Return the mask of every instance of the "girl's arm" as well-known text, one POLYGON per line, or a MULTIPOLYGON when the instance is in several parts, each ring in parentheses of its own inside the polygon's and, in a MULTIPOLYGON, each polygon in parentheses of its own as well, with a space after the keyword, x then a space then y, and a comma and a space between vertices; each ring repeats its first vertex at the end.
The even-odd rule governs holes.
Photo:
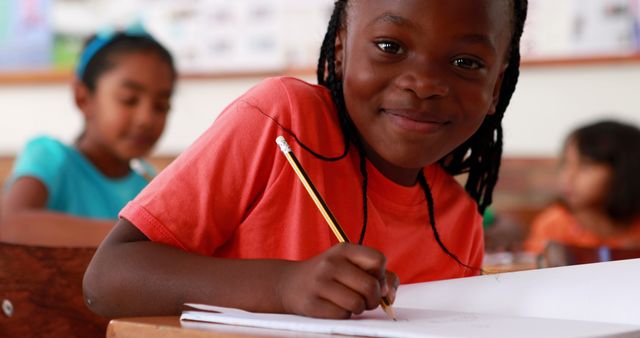
POLYGON ((4 242, 24 244, 29 245, 53 246, 88 247, 97 247, 115 224, 115 220, 97 220, 66 215, 61 213, 46 211, 47 191, 44 185, 39 180, 29 177, 18 178, 4 197, 0 222, 0 240, 4 242))
POLYGON ((316 317, 333 318, 346 318, 353 314, 377 307, 381 297, 386 295, 393 301, 398 281, 396 275, 385 272, 385 257, 377 251, 362 246, 343 244, 335 246, 322 254, 305 261, 225 259, 198 255, 165 245, 152 242, 129 221, 121 219, 114 229, 100 246, 86 272, 83 284, 86 304, 95 312, 106 317, 165 315, 178 315, 184 303, 191 302, 238 308, 258 312, 293 313, 316 317))

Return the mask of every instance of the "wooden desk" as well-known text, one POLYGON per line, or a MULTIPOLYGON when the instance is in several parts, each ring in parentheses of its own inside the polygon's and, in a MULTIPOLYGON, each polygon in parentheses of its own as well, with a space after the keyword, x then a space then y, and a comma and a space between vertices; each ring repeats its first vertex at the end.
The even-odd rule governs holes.
POLYGON ((285 337, 310 338, 330 338, 335 336, 287 331, 273 330, 217 324, 204 324, 193 322, 186 324, 190 327, 183 327, 180 322, 179 317, 151 317, 122 319, 112 320, 109 324, 107 331, 107 338, 216 338, 262 338, 285 337))
POLYGON ((529 270, 538 269, 537 265, 534 263, 512 263, 514 264, 498 265, 487 265, 483 266, 484 274, 492 274, 512 272, 522 271, 529 270))

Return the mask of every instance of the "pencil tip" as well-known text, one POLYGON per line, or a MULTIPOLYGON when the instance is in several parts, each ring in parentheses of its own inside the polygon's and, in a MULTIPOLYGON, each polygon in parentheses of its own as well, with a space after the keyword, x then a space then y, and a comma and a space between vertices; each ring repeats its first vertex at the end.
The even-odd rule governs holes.
POLYGON ((394 321, 398 321, 397 320, 394 309, 393 308, 390 303, 386 297, 383 297, 381 303, 382 308, 385 313, 394 321))

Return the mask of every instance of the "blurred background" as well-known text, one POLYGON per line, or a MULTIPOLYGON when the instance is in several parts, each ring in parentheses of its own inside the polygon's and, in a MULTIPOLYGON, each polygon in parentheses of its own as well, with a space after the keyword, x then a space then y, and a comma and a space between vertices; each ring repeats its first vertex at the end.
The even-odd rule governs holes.
MULTIPOLYGON (((78 53, 87 36, 106 27, 125 27, 134 22, 140 23, 170 49, 176 58, 181 75, 167 129, 153 156, 163 165, 183 150, 210 125, 220 111, 235 98, 265 77, 283 74, 301 77, 313 82, 319 48, 333 4, 332 0, 25 0, 0 0, 0 159, 0 177, 6 177, 13 158, 31 136, 46 133, 70 142, 78 135, 82 121, 73 104, 69 85, 78 53)), ((525 224, 555 197, 554 182, 555 159, 567 134, 577 126, 603 118, 612 118, 640 125, 640 0, 529 0, 530 12, 522 47, 524 57, 519 85, 504 121, 505 137, 505 158, 494 206, 498 214, 510 215, 525 224)))

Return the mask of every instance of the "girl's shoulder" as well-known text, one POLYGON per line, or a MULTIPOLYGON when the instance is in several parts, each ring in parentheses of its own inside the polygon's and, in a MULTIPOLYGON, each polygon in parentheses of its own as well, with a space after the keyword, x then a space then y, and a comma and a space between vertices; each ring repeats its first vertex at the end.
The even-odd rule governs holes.
POLYGON ((532 227, 543 229, 549 228, 550 229, 556 229, 572 227, 576 226, 576 221, 569 209, 561 203, 557 202, 542 210, 532 221, 532 227))
POLYGON ((70 147, 61 141, 51 136, 47 135, 40 135, 34 137, 27 141, 23 152, 43 152, 47 155, 63 155, 70 147))
POLYGON ((49 170, 63 166, 71 156, 72 148, 58 139, 47 135, 40 135, 30 139, 25 145, 16 160, 16 167, 44 167, 49 168, 49 170))
POLYGON ((303 107, 320 107, 326 109, 333 109, 333 105, 331 100, 331 96, 326 88, 318 85, 312 84, 297 78, 283 76, 268 78, 259 83, 238 99, 238 101, 255 105, 263 110, 270 111, 279 112, 284 109, 287 111, 296 111, 303 107))
POLYGON ((298 78, 286 76, 267 77, 253 88, 253 90, 258 90, 262 89, 271 90, 286 92, 290 94, 311 94, 319 92, 324 92, 328 93, 328 90, 322 86, 310 83, 304 80, 298 78))
POLYGON ((543 216, 547 218, 556 219, 565 219, 574 218, 571 212, 563 203, 557 202, 545 208, 541 213, 540 216, 543 216))
POLYGON ((51 136, 41 135, 33 138, 28 141, 14 162, 12 173, 7 185, 8 187, 19 178, 25 176, 34 177, 41 181, 51 190, 59 174, 64 171, 69 161, 69 146, 57 139, 51 136))
MULTIPOLYGON (((233 102, 221 113, 215 124, 214 129, 220 133, 224 129, 238 135, 242 134, 245 138, 254 135, 260 135, 268 131, 278 134, 293 134, 303 143, 318 153, 331 154, 342 151, 333 148, 343 148, 342 136, 338 116, 330 94, 326 88, 291 77, 272 77, 262 81, 233 102)), ((273 140, 269 139, 270 148, 273 140)))

